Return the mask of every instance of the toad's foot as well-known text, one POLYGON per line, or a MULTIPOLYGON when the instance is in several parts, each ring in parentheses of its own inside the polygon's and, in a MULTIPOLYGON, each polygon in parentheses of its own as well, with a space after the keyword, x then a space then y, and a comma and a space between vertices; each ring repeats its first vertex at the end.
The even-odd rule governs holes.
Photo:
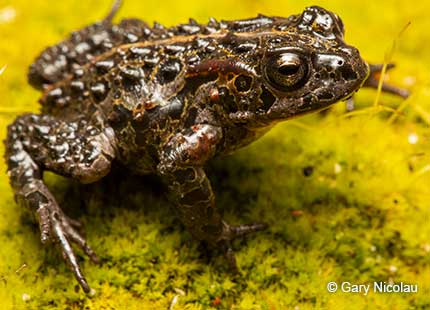
MULTIPOLYGON (((368 87, 377 89, 381 75, 384 64, 369 64, 370 73, 369 76, 363 85, 363 87, 368 87)), ((383 82, 381 90, 384 92, 393 94, 399 96, 403 98, 408 98, 410 94, 408 90, 383 82)), ((387 71, 395 67, 396 64, 390 63, 386 65, 386 71, 387 71)))
POLYGON ((36 211, 38 217, 41 234, 41 242, 45 244, 51 242, 59 244, 64 258, 80 285, 86 293, 90 292, 90 288, 80 269, 76 256, 71 245, 72 242, 78 245, 90 258, 93 262, 98 263, 99 259, 95 253, 77 230, 81 226, 79 222, 68 218, 61 210, 52 196, 42 182, 35 182, 32 187, 34 187, 34 191, 30 192, 25 198, 30 199, 32 204, 37 203, 35 200, 39 198, 44 200, 39 202, 39 206, 36 211))
MULTIPOLYGON (((362 87, 367 87, 371 88, 378 89, 379 83, 381 76, 382 71, 384 64, 369 64, 369 69, 370 71, 369 76, 364 83, 362 87)), ((409 97, 410 94, 408 90, 383 82, 381 86, 381 91, 385 93, 389 93, 403 98, 405 99, 409 97)), ((349 112, 354 110, 355 106, 354 101, 354 97, 352 96, 346 100, 346 110, 349 112)), ((396 66, 392 63, 388 63, 386 67, 386 72, 396 66)))
POLYGON ((230 268, 234 273, 239 273, 239 271, 234 253, 231 246, 231 242, 235 239, 249 234, 267 229, 268 225, 263 223, 244 224, 244 225, 233 226, 223 222, 224 227, 221 239, 218 243, 226 258, 230 268))

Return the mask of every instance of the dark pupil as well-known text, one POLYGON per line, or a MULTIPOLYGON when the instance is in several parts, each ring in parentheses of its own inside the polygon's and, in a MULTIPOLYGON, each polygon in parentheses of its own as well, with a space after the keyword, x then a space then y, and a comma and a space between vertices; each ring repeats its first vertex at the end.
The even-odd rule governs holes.
POLYGON ((278 72, 283 75, 289 76, 294 75, 298 73, 300 67, 297 65, 285 65, 278 68, 278 72))
POLYGON ((275 56, 268 59, 265 69, 265 77, 270 84, 275 88, 281 91, 292 91, 297 89, 306 83, 307 79, 306 78, 308 71, 307 64, 305 56, 298 53, 290 52, 286 52, 275 56))

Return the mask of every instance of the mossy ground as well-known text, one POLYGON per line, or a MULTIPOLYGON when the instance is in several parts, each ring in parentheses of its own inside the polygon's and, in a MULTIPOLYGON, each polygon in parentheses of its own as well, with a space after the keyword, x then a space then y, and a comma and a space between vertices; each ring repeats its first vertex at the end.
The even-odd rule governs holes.
MULTIPOLYGON (((381 62, 395 39, 396 47, 393 59, 399 66, 390 74, 391 82, 411 88, 413 95, 406 102, 388 95, 382 95, 378 106, 403 110, 392 119, 393 113, 372 108, 376 92, 362 89, 355 98, 358 113, 346 117, 342 102, 324 115, 312 115, 280 124, 261 140, 229 157, 212 163, 208 170, 216 191, 218 207, 230 223, 243 223, 263 220, 271 225, 267 231, 234 244, 243 276, 236 278, 229 275, 222 257, 217 257, 209 262, 177 220, 152 179, 142 183, 123 174, 122 178, 109 178, 99 184, 84 187, 49 174, 49 184, 68 214, 82 221, 85 225, 88 241, 102 258, 102 264, 96 267, 80 254, 83 269, 96 294, 90 298, 75 288, 75 281, 55 249, 45 248, 40 244, 37 227, 27 213, 15 204, 5 171, 4 161, 0 162, 0 308, 63 309, 167 309, 176 295, 176 309, 430 309, 430 138, 430 53, 428 5, 424 2, 392 1, 245 1, 148 1, 126 0, 119 17, 134 16, 171 25, 194 17, 203 22, 210 16, 231 19, 253 16, 259 13, 284 16, 299 12, 307 5, 317 4, 337 12, 345 22, 348 42, 358 47, 367 60, 381 62), (347 281, 358 284, 379 281, 419 284, 418 294, 328 294, 325 285, 330 281, 347 281), (411 24, 399 39, 397 34, 410 20, 411 24), (305 177, 303 169, 312 174, 305 177)), ((70 31, 99 19, 108 9, 110 1, 46 1, 2 0, 0 4, 0 68, 7 65, 0 77, 0 139, 5 137, 7 124, 22 111, 38 111, 38 93, 26 84, 26 68, 43 48, 60 40, 70 31)))

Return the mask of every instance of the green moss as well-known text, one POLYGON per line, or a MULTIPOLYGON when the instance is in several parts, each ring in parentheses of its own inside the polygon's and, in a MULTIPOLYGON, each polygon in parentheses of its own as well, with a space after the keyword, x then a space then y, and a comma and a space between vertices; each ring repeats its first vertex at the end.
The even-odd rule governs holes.
MULTIPOLYGON (((41 246, 32 217, 14 203, 6 174, 0 174, 0 308, 61 309, 167 309, 173 299, 177 297, 176 309, 428 309, 430 305, 430 172, 430 100, 429 71, 425 69, 430 61, 428 31, 430 24, 424 4, 416 5, 401 1, 350 2, 336 0, 317 3, 340 14, 346 26, 348 42, 357 46, 367 60, 381 61, 399 32, 409 20, 413 23, 396 42, 395 60, 399 67, 389 75, 393 82, 411 87, 413 94, 393 121, 389 112, 369 113, 376 94, 374 90, 361 90, 356 97, 357 110, 365 112, 346 118, 343 104, 338 104, 326 115, 313 115, 281 124, 258 142, 228 158, 214 161, 208 170, 216 191, 218 205, 228 222, 241 223, 263 220, 271 225, 268 231, 234 244, 242 276, 229 276, 222 256, 207 262, 197 245, 174 217, 167 203, 150 182, 139 182, 135 179, 119 182, 112 178, 86 188, 50 174, 48 183, 66 212, 84 223, 88 240, 103 260, 100 266, 93 265, 80 253, 83 269, 96 294, 90 298, 75 289, 75 282, 55 248, 41 246), (419 294, 329 294, 325 287, 329 281, 360 283, 389 281, 419 284, 419 294), (416 134, 419 139, 415 145, 408 142, 409 134, 416 134), (302 170, 311 167, 311 176, 305 176, 302 170)), ((0 67, 8 66, 0 76, 0 139, 5 137, 7 124, 19 113, 38 110, 38 94, 27 85, 25 78, 27 67, 42 48, 59 40, 69 31, 99 19, 108 9, 104 1, 33 2, 14 0, 0 5, 15 9, 16 17, 8 23, 0 18, 0 67)), ((150 21, 156 20, 169 25, 194 17, 202 21, 213 15, 218 18, 233 19, 258 14, 289 15, 300 11, 312 2, 223 0, 216 3, 192 1, 166 1, 155 3, 127 0, 120 13, 121 17, 133 15, 150 21)), ((379 103, 384 107, 398 108, 403 101, 384 94, 379 103)), ((0 160, 0 172, 7 169, 0 160)))

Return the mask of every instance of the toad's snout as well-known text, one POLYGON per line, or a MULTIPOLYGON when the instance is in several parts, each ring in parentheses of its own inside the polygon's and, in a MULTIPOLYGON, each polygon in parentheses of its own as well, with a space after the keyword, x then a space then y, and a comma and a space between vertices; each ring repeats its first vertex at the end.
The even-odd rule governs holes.
MULTIPOLYGON (((363 84, 369 73, 369 69, 367 63, 360 57, 359 52, 355 48, 349 47, 348 50, 349 53, 341 54, 319 54, 315 56, 314 65, 315 78, 321 81, 325 87, 330 87, 331 85, 336 88, 342 85, 344 86, 342 88, 350 92, 359 88, 363 84), (354 54, 352 58, 350 54, 354 54)), ((337 99, 341 99, 344 94, 337 94, 337 99)))

